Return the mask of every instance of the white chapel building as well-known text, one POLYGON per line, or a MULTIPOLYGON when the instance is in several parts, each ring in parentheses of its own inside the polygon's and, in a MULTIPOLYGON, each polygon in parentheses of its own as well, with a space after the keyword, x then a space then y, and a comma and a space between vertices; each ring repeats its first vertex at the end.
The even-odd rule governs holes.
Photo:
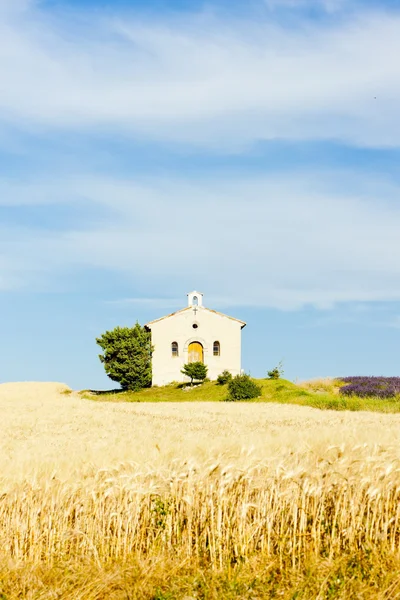
POLYGON ((221 372, 227 369, 234 376, 241 373, 241 332, 246 323, 237 319, 207 308, 203 306, 203 294, 194 291, 188 294, 188 306, 176 312, 148 323, 145 327, 151 331, 152 344, 154 348, 152 359, 153 385, 161 386, 173 382, 183 382, 187 379, 180 373, 184 365, 191 362, 202 361, 208 368, 208 378, 215 381, 221 372))

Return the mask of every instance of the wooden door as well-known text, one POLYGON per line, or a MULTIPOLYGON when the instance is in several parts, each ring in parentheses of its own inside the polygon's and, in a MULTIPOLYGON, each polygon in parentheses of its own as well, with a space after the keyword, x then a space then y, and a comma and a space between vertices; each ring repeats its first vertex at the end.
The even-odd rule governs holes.
POLYGON ((188 361, 189 363, 196 362, 202 362, 203 364, 203 347, 201 343, 197 342, 193 342, 189 344, 188 353, 188 361))

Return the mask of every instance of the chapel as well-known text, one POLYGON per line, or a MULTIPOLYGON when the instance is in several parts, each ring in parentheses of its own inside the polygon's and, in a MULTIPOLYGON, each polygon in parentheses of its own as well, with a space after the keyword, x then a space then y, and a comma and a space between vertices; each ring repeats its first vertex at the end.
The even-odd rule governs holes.
POLYGON ((196 291, 187 294, 188 300, 188 306, 171 314, 147 323, 145 327, 151 332, 152 344, 154 348, 152 359, 152 385, 162 386, 172 382, 183 382, 187 380, 181 372, 184 365, 191 362, 203 362, 208 368, 208 378, 214 380, 226 369, 234 376, 241 373, 241 331, 246 326, 245 322, 208 308, 203 305, 203 294, 196 291))

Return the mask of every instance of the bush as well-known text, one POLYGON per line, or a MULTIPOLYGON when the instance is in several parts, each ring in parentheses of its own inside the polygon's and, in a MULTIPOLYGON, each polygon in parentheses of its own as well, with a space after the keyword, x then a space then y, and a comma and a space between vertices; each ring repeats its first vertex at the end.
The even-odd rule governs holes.
POLYGON ((225 370, 218 376, 217 381, 217 383, 220 385, 224 385, 230 382, 233 378, 232 374, 227 370, 225 370))
POLYGON ((276 379, 274 380, 281 378, 281 377, 284 373, 283 368, 282 360, 276 367, 267 373, 268 377, 268 378, 272 379, 276 379))
POLYGON ((181 371, 182 374, 186 376, 191 378, 191 383, 192 385, 194 380, 203 381, 207 378, 207 374, 208 368, 201 362, 192 362, 194 363, 189 363, 185 365, 181 371))
POLYGON ((143 388, 150 387, 152 382, 152 366, 151 357, 152 353, 151 338, 151 333, 137 323, 133 328, 124 327, 124 328, 117 327, 111 331, 107 331, 96 339, 96 343, 103 349, 103 354, 99 355, 100 361, 103 363, 106 373, 111 380, 118 382, 123 390, 127 390, 138 391, 143 388))
POLYGON ((258 397, 262 394, 262 388, 258 385, 251 379, 249 375, 245 374, 235 376, 228 384, 228 401, 246 400, 258 397))
POLYGON ((389 398, 393 398, 400 394, 400 377, 375 377, 355 376, 341 378, 338 380, 347 384, 340 388, 340 394, 346 396, 371 397, 376 397, 384 399, 389 398))

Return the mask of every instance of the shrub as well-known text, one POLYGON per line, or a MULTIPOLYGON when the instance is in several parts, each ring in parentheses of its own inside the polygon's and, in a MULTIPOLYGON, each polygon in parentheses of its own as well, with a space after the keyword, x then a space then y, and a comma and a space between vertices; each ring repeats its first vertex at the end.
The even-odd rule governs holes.
POLYGON ((217 381, 217 383, 220 385, 224 385, 230 382, 233 378, 232 374, 227 370, 225 370, 218 376, 217 381))
POLYGON ((347 384, 340 388, 340 394, 346 396, 371 397, 378 397, 383 399, 388 398, 393 398, 400 394, 400 377, 375 377, 355 376, 341 378, 339 380, 347 384))
POLYGON ((192 385, 194 380, 202 381, 206 380, 208 367, 201 362, 194 362, 192 363, 185 364, 181 372, 183 374, 191 379, 191 383, 192 385))
POLYGON ((152 353, 151 338, 151 333, 137 323, 133 328, 124 327, 124 328, 117 327, 111 331, 107 331, 96 339, 96 343, 103 349, 103 354, 99 355, 100 361, 103 363, 106 373, 111 380, 118 382, 123 390, 129 390, 136 391, 151 386, 152 378, 152 370, 151 357, 152 353))
POLYGON ((249 375, 245 374, 236 376, 228 383, 228 400, 232 401, 253 399, 260 396, 262 392, 262 388, 258 385, 251 379, 249 375))
POLYGON ((284 372, 283 369, 283 365, 281 360, 278 365, 273 369, 269 371, 268 372, 267 374, 269 379, 278 379, 282 376, 284 372))

